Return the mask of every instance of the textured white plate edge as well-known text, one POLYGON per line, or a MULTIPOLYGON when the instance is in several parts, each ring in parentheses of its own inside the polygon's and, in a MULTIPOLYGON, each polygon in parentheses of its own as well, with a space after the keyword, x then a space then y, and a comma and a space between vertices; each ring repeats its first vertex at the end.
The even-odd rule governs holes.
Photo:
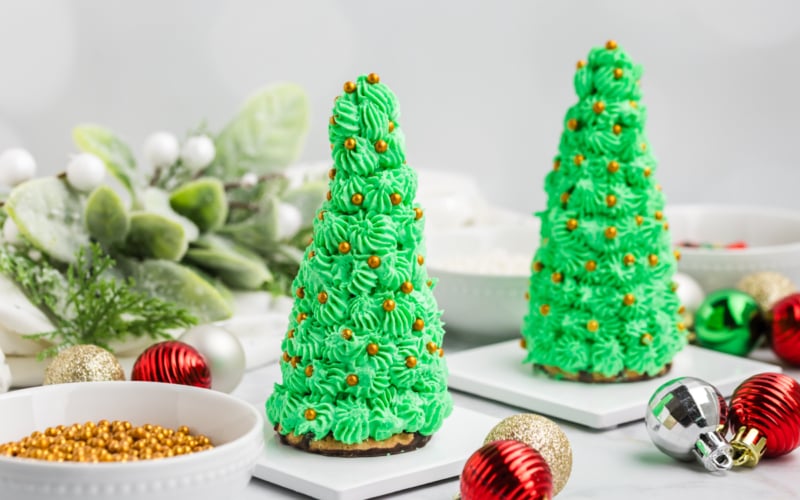
MULTIPOLYGON (((480 374, 473 371, 465 377, 453 368, 453 360, 481 353, 503 350, 507 346, 519 349, 518 340, 512 340, 453 353, 448 356, 448 364, 450 373, 448 384, 450 389, 467 394, 481 397, 507 405, 532 411, 599 430, 603 430, 642 419, 647 402, 643 401, 640 407, 624 405, 601 414, 589 411, 582 407, 571 402, 557 403, 539 399, 531 394, 523 394, 508 389, 504 386, 490 383, 476 383, 474 377, 480 374), (565 415, 562 408, 570 408, 571 414, 565 415)), ((723 356, 744 366, 751 365, 746 371, 747 375, 741 379, 721 382, 708 381, 716 386, 724 397, 729 397, 741 381, 750 376, 767 371, 782 372, 782 367, 756 360, 728 355, 694 346, 687 346, 679 355, 694 355, 723 356)), ((529 365, 519 364, 520 372, 525 372, 524 376, 536 380, 529 365)), ((671 372, 673 377, 668 374, 658 379, 661 384, 682 375, 671 372)), ((586 383, 586 389, 591 390, 593 386, 586 383)))
MULTIPOLYGON (((356 500, 375 497, 401 491, 458 476, 463 468, 463 464, 475 450, 470 450, 461 456, 454 456, 450 462, 426 467, 423 461, 412 471, 381 480, 368 480, 359 481, 355 477, 352 486, 346 489, 337 489, 327 486, 308 478, 301 471, 293 473, 286 470, 279 470, 262 463, 263 457, 257 463, 253 473, 253 477, 295 492, 324 500, 356 500)), ((456 426, 470 427, 476 418, 486 422, 486 433, 501 420, 483 413, 456 405, 438 434, 445 432, 459 432, 456 426)), ((272 429, 266 428, 264 454, 270 445, 266 440, 275 439, 272 429)), ((412 453, 424 454, 427 446, 412 453)))

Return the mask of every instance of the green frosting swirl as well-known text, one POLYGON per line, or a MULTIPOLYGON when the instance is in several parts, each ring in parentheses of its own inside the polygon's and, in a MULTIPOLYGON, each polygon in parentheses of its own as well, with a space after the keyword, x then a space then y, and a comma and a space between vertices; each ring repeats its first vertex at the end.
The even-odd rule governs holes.
POLYGON ((522 332, 528 352, 525 362, 557 367, 568 373, 589 372, 613 378, 627 370, 643 374, 656 375, 686 343, 686 333, 680 323, 679 303, 671 282, 677 266, 663 209, 666 200, 655 180, 656 162, 645 134, 646 108, 639 103, 641 70, 621 48, 592 48, 586 62, 576 71, 574 83, 579 102, 567 111, 557 158, 544 183, 548 196, 547 208, 536 214, 541 220, 541 244, 534 256, 529 290, 530 309, 523 321, 522 332))
POLYGON ((440 312, 432 292, 435 282, 428 277, 424 261, 424 216, 416 203, 417 173, 405 163, 404 140, 395 96, 385 85, 358 78, 355 92, 342 94, 335 102, 329 131, 335 172, 330 182, 330 199, 322 205, 314 222, 314 235, 292 287, 296 294, 288 332, 282 343, 284 355, 281 361, 282 382, 276 385, 266 404, 267 418, 284 433, 312 433, 317 440, 329 436, 349 445, 371 438, 381 441, 401 432, 419 432, 427 436, 437 431, 452 410, 452 401, 446 387, 447 370, 441 349, 444 333, 440 312))

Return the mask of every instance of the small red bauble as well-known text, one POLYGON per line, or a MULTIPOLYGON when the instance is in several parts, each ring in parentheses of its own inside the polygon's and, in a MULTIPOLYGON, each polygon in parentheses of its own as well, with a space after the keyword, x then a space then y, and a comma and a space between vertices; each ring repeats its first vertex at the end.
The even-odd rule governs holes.
MULTIPOLYGON (((745 427, 751 431, 750 442, 757 442, 761 437, 765 439, 763 453, 764 457, 777 457, 790 452, 800 445, 800 383, 791 377, 780 373, 762 373, 749 378, 737 387, 731 399, 729 420, 731 429, 734 433, 739 432, 741 427, 745 427)), ((736 447, 736 439, 731 443, 736 447)))
POLYGON ((462 500, 498 500, 515 499, 548 500, 552 498, 553 486, 551 472, 547 463, 537 450, 522 442, 513 440, 499 440, 487 444, 475 452, 467 461, 462 473, 460 485, 462 500))
POLYGON ((207 388, 211 388, 211 377, 208 365, 204 357, 194 347, 179 341, 166 341, 152 345, 137 358, 132 370, 131 379, 137 381, 161 382, 207 388))
POLYGON ((774 305, 772 311, 773 322, 771 328, 771 347, 777 356, 788 363, 795 365, 800 365, 800 293, 795 293, 784 298, 774 305))

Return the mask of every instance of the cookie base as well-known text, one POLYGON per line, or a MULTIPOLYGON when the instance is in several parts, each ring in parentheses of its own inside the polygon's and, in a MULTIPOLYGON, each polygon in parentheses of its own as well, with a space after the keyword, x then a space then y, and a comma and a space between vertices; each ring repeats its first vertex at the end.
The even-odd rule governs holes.
POLYGON ((671 363, 668 363, 660 372, 655 375, 650 375, 629 370, 624 370, 614 376, 609 377, 599 373, 582 371, 577 373, 567 372, 559 368, 554 366, 535 364, 533 366, 534 371, 546 374, 551 378, 588 383, 621 383, 642 381, 660 377, 668 373, 671 368, 671 363))
POLYGON ((396 434, 384 440, 377 441, 371 438, 359 443, 351 444, 346 444, 336 440, 330 435, 318 440, 314 439, 314 435, 310 433, 299 435, 291 433, 285 435, 280 432, 279 424, 275 429, 282 444, 307 452, 328 456, 352 458, 353 457, 367 457, 391 455, 415 450, 424 447, 432 436, 425 436, 417 432, 413 433, 402 433, 396 434))

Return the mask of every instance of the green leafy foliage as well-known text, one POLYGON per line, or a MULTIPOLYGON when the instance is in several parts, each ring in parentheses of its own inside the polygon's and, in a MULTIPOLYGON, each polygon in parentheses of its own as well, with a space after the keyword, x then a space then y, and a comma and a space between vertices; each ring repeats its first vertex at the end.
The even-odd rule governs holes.
POLYGON ((128 254, 139 257, 179 261, 184 255, 188 247, 188 241, 185 235, 183 227, 178 223, 158 213, 142 212, 133 212, 130 217, 130 227, 125 246, 128 254))
POLYGON ((173 210, 193 221, 201 232, 213 231, 223 226, 227 218, 228 210, 227 198, 223 184, 219 179, 207 177, 195 180, 185 184, 173 191, 170 197, 170 204, 173 210))
POLYGON ((68 266, 63 274, 55 265, 46 259, 35 261, 24 252, 13 252, 5 248, 0 248, 0 272, 9 276, 17 283, 35 305, 41 308, 54 324, 55 330, 28 336, 34 339, 51 341, 54 345, 41 353, 43 357, 50 356, 69 346, 83 344, 92 344, 109 349, 111 341, 132 337, 171 338, 168 332, 173 329, 188 327, 196 323, 197 319, 175 303, 152 297, 136 290, 134 279, 121 280, 108 276, 115 264, 114 260, 103 252, 99 245, 93 244, 78 251, 73 263, 68 266))
POLYGON ((298 157, 304 142, 308 127, 309 117, 309 103, 307 95, 301 87, 288 83, 280 83, 261 90, 248 99, 236 117, 224 128, 215 141, 217 153, 215 162, 206 174, 226 179, 239 178, 243 173, 252 172, 260 174, 279 171, 286 167, 298 157))
POLYGON ((19 185, 11 193, 4 207, 9 216, 14 220, 22 236, 35 247, 58 261, 67 263, 74 262, 77 251, 89 242, 89 236, 82 220, 83 202, 81 195, 67 186, 64 181, 53 177, 34 179, 19 185))
POLYGON ((235 288, 252 290, 261 288, 265 283, 272 280, 272 274, 259 256, 225 238, 214 235, 204 235, 187 252, 186 259, 201 268, 210 271, 228 285, 235 288))
POLYGON ((130 222, 126 208, 118 194, 108 186, 102 184, 92 192, 87 200, 84 212, 84 216, 87 228, 91 237, 107 247, 113 244, 124 240, 130 227, 130 222))
POLYGON ((84 124, 73 128, 73 139, 78 148, 85 152, 91 153, 99 157, 105 164, 110 173, 121 183, 134 199, 136 198, 135 181, 137 177, 136 172, 136 161, 129 147, 111 131, 100 126, 88 124, 84 124))

